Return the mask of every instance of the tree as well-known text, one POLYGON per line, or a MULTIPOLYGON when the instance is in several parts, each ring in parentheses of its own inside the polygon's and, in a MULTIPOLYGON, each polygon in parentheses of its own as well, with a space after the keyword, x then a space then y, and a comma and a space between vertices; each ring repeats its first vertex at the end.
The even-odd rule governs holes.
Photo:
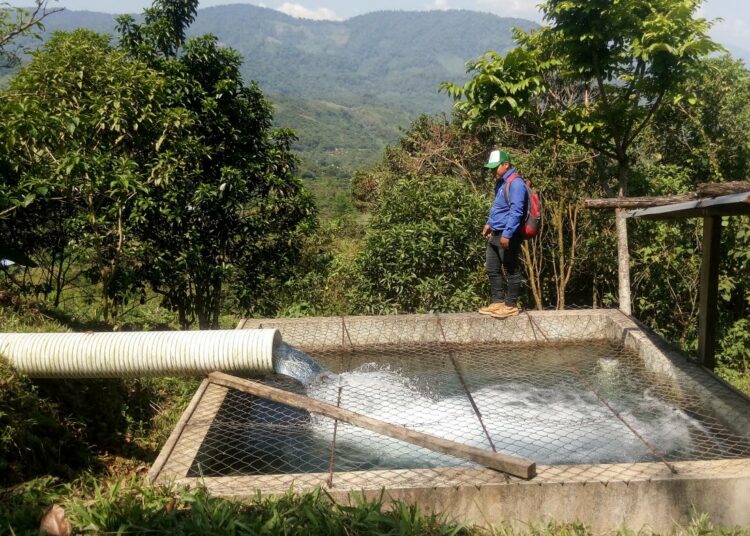
POLYGON ((186 329, 197 319, 201 329, 218 328, 224 289, 230 283, 238 306, 248 310, 259 295, 267 278, 282 277, 299 252, 295 245, 296 236, 315 222, 314 204, 299 180, 294 177, 295 161, 289 148, 295 136, 288 130, 272 130, 272 109, 257 84, 245 85, 240 74, 241 58, 234 50, 222 47, 214 36, 207 35, 184 42, 185 32, 195 14, 196 0, 158 0, 146 12, 143 25, 126 17, 118 19, 123 46, 132 56, 148 63, 168 76, 175 100, 197 117, 190 127, 190 137, 201 145, 191 170, 177 181, 154 189, 155 201, 144 213, 138 236, 143 248, 142 272, 153 290, 163 296, 165 305, 177 311, 181 326, 186 329))
POLYGON ((350 295, 353 312, 385 314, 415 312, 471 310, 483 301, 486 278, 483 273, 483 242, 477 230, 476 222, 486 216, 487 199, 474 192, 467 182, 455 178, 428 176, 404 177, 396 180, 383 195, 360 251, 351 268, 350 295))
POLYGON ((742 62, 727 55, 709 59, 698 65, 695 75, 684 82, 685 92, 695 96, 696 104, 691 106, 684 100, 666 103, 655 115, 652 123, 646 130, 637 150, 650 155, 660 164, 688 167, 693 186, 703 182, 745 180, 750 170, 750 146, 747 141, 750 130, 750 73, 742 62))
MULTIPOLYGON (((640 155, 641 166, 633 174, 632 188, 636 195, 647 192, 663 195, 681 194, 695 190, 699 182, 750 180, 750 73, 742 62, 725 56, 707 59, 699 65, 696 75, 685 81, 685 91, 696 96, 698 102, 690 107, 686 101, 667 102, 656 114, 637 144, 636 153, 640 155)), ((634 265, 638 274, 634 279, 634 290, 640 319, 687 351, 694 352, 697 347, 698 283, 701 253, 700 246, 702 231, 701 220, 662 223, 642 222, 635 225, 633 236, 634 265)), ((750 222, 747 217, 724 218, 722 237, 722 262, 720 267, 719 334, 721 350, 717 356, 720 365, 742 370, 750 367, 748 320, 750 313, 750 222)))
POLYGON ((192 140, 185 130, 191 123, 191 116, 184 108, 171 106, 172 88, 163 75, 113 47, 108 38, 88 31, 81 30, 68 34, 55 34, 27 66, 22 69, 0 101, 4 125, 0 140, 0 190, 6 198, 22 199, 21 207, 0 222, 0 230, 21 249, 49 263, 49 278, 56 281, 56 301, 60 295, 65 262, 73 249, 80 255, 91 280, 101 283, 104 319, 112 317, 130 289, 139 285, 133 279, 138 262, 140 244, 133 229, 139 224, 138 214, 151 204, 150 190, 185 175, 193 154, 201 149, 196 145, 185 147, 192 140))
POLYGON ((123 48, 138 56, 152 59, 176 57, 180 48, 185 42, 187 28, 192 24, 197 14, 198 0, 154 0, 152 6, 144 10, 143 19, 143 24, 137 24, 131 15, 123 15, 117 18, 117 27, 123 48))
MULTIPOLYGON (((35 29, 41 27, 43 19, 61 9, 50 9, 48 0, 35 0, 35 6, 30 10, 11 7, 7 2, 0 2, 0 68, 14 66, 18 61, 18 48, 10 49, 10 45, 18 38, 29 34, 33 34, 35 29)), ((8 215, 28 200, 11 197, 8 191, 0 188, 0 219, 8 215)), ((4 241, 0 240, 0 257, 27 263, 31 262, 24 253, 17 251, 9 244, 4 241)))
MULTIPOLYGON (((467 115, 467 125, 481 124, 494 117, 522 116, 530 111, 532 99, 544 99, 548 106, 543 107, 544 125, 549 131, 593 149, 614 163, 616 178, 613 185, 619 196, 627 196, 633 145, 664 102, 693 101, 692 97, 684 92, 681 84, 698 66, 701 58, 720 48, 706 36, 711 23, 694 16, 702 0, 633 0, 614 2, 607 0, 548 0, 540 6, 549 25, 531 33, 515 32, 519 45, 503 57, 491 52, 469 65, 469 72, 475 75, 463 86, 445 84, 441 87, 459 101, 455 107, 467 115), (558 96, 546 81, 555 75, 573 83, 582 84, 585 90, 578 100, 563 106, 555 106, 558 96)), ((631 312, 629 260, 626 223, 623 210, 617 211, 620 308, 627 313, 631 312)))

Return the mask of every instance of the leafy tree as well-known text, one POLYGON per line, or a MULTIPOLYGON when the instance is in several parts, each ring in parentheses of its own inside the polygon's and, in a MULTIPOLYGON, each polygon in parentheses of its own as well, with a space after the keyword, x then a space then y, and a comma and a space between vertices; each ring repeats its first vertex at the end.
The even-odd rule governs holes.
POLYGON ((182 108, 170 107, 171 89, 163 75, 110 46, 108 38, 80 30, 70 34, 56 34, 14 80, 1 103, 5 126, 1 140, 5 150, 0 166, 3 178, 2 191, 13 193, 24 200, 25 209, 2 221, 3 232, 24 250, 51 257, 51 273, 61 276, 64 261, 72 247, 83 253, 90 278, 102 284, 104 318, 109 318, 132 286, 140 246, 132 231, 137 222, 135 215, 148 201, 149 187, 170 182, 173 176, 182 176, 184 162, 189 160, 190 151, 180 150, 180 158, 175 157, 175 147, 185 147, 184 127, 190 124, 190 115, 182 108))
MULTIPOLYGON (((685 92, 681 83, 693 73, 701 58, 720 48, 706 36, 711 23, 694 16, 702 0, 633 0, 614 2, 607 0, 548 0, 540 6, 549 25, 533 33, 515 32, 519 46, 504 56, 491 53, 468 65, 473 77, 463 86, 444 84, 442 88, 458 100, 455 107, 467 115, 467 125, 484 123, 492 117, 522 116, 530 111, 532 99, 542 98, 547 105, 542 110, 545 129, 593 149, 614 163, 616 180, 613 185, 619 196, 627 195, 633 145, 664 102, 677 102, 693 98, 685 92), (560 98, 547 81, 557 76, 568 81, 582 84, 585 92, 577 99, 562 106, 556 105, 560 98)), ((617 211, 620 307, 630 313, 629 257, 624 213, 617 211)))
POLYGON ((692 106, 683 100, 665 103, 655 115, 652 123, 646 130, 637 150, 659 164, 674 165, 686 168, 693 187, 696 183, 741 180, 747 179, 750 168, 750 146, 747 141, 750 130, 750 73, 742 62, 727 55, 706 60, 697 66, 695 74, 684 82, 684 92, 695 96, 697 102, 692 106))
POLYGON ((123 47, 136 55, 152 58, 174 58, 185 42, 187 28, 194 22, 197 12, 198 0, 154 0, 152 6, 144 10, 143 16, 144 20, 143 24, 137 24, 132 16, 124 15, 117 18, 117 25, 123 47))
POLYGON ((190 127, 190 137, 202 147, 190 171, 174 183, 164 184, 154 192, 155 202, 144 213, 137 237, 144 246, 142 273, 153 289, 164 297, 165 304, 178 312, 180 324, 186 328, 197 319, 201 328, 218 328, 224 287, 231 282, 236 303, 246 310, 252 307, 266 278, 283 277, 286 270, 297 257, 296 237, 314 223, 314 205, 294 175, 295 161, 289 149, 294 135, 289 130, 271 130, 272 110, 257 84, 245 85, 240 74, 241 58, 234 50, 220 46, 216 38, 208 35, 184 42, 185 30, 195 15, 196 1, 159 0, 146 12, 144 23, 139 25, 126 18, 119 19, 123 45, 134 56, 148 62, 168 76, 177 101, 195 114, 196 120, 190 127))
POLYGON ((393 313, 466 310, 476 307, 483 299, 486 278, 483 274, 483 243, 477 229, 477 222, 486 216, 487 199, 473 192, 466 182, 454 178, 426 176, 411 178, 405 177, 394 182, 382 200, 372 221, 361 250, 351 269, 350 296, 353 311, 360 313, 393 313))
MULTIPOLYGON (((60 10, 48 8, 48 0, 35 0, 35 6, 31 9, 12 8, 7 2, 0 2, 0 69, 17 65, 19 47, 11 48, 16 39, 30 34, 35 35, 35 30, 42 27, 42 21, 49 15, 60 10)), ((0 220, 30 200, 13 196, 6 188, 0 188, 0 220)), ((0 236, 0 257, 28 265, 34 264, 23 251, 18 250, 0 236)))
MULTIPOLYGON (((637 144, 640 166, 633 175, 632 187, 636 194, 648 191, 666 195, 694 191, 697 183, 727 180, 747 180, 750 176, 750 73, 741 62, 726 56, 706 60, 699 65, 695 75, 685 82, 686 91, 696 96, 697 104, 687 107, 685 101, 667 102, 655 115, 653 121, 637 144)), ((702 232, 700 219, 662 224, 638 223, 634 229, 634 289, 639 316, 653 328, 688 351, 696 349, 697 304, 702 232), (654 268, 658 266, 658 277, 652 277, 654 268)), ((724 220, 722 238, 722 262, 720 267, 719 336, 720 351, 717 357, 721 366, 747 371, 750 361, 746 326, 750 311, 750 223, 747 217, 731 217, 724 220)))

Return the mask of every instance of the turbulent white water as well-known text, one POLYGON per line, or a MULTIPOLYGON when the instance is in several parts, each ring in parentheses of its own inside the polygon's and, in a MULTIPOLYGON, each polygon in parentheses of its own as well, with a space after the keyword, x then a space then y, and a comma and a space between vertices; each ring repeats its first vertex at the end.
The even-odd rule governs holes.
MULTIPOLYGON (((654 454, 592 392, 577 382, 562 376, 535 385, 514 379, 470 390, 482 414, 484 423, 498 452, 530 458, 542 464, 609 463, 654 460, 654 454)), ((487 449, 491 446, 480 423, 460 385, 444 385, 406 376, 386 366, 367 364, 351 372, 335 375, 310 364, 308 357, 301 362, 281 367, 306 380, 308 396, 335 404, 341 387, 341 407, 411 429, 487 449)), ((666 454, 690 451, 694 433, 705 437, 701 423, 628 380, 616 359, 598 359, 590 380, 618 410, 625 421, 666 454)), ((427 467, 467 465, 467 462, 409 445, 369 431, 339 423, 337 431, 337 470, 427 467)), ((333 433, 333 420, 313 415, 311 423, 313 437, 322 444, 330 441, 333 433)), ((292 352, 287 355, 294 359, 300 356, 292 352)))

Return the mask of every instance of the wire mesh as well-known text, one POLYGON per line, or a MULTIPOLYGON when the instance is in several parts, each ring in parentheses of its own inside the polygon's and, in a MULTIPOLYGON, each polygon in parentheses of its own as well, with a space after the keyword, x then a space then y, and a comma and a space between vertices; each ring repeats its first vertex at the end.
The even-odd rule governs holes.
MULTIPOLYGON (((540 477, 554 480, 576 479, 629 479, 657 474, 689 472, 693 461, 725 461, 730 469, 732 460, 750 459, 750 401, 641 330, 625 317, 612 312, 583 311, 568 313, 537 313, 500 321, 477 315, 414 315, 399 317, 326 318, 245 322, 245 327, 278 328, 286 342, 304 350, 334 374, 308 387, 282 376, 268 377, 263 382, 397 425, 489 450, 529 458, 542 465, 540 477)), ((325 417, 263 400, 245 393, 212 385, 203 394, 161 472, 165 475, 223 479, 227 486, 247 487, 246 477, 255 477, 250 485, 272 491, 317 486, 358 489, 388 487, 502 483, 509 478, 455 457, 440 454, 325 417)))

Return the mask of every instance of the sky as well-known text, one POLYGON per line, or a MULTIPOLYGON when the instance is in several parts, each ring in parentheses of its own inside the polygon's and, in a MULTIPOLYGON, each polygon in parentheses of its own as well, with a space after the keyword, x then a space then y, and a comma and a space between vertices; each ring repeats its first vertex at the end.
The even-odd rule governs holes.
MULTIPOLYGON (((289 15, 312 19, 341 20, 373 11, 398 9, 407 10, 465 9, 495 13, 501 16, 525 18, 541 22, 541 16, 536 7, 541 0, 290 0, 201 0, 200 8, 232 3, 248 3, 279 10, 289 15)), ((712 31, 713 38, 723 44, 750 51, 750 0, 705 0, 702 10, 702 16, 711 19, 720 18, 724 21, 717 22, 712 31)), ((52 4, 75 10, 86 10, 112 13, 137 12, 151 4, 151 0, 52 0, 52 4)), ((10 4, 21 6, 30 4, 29 0, 12 0, 10 4)))

